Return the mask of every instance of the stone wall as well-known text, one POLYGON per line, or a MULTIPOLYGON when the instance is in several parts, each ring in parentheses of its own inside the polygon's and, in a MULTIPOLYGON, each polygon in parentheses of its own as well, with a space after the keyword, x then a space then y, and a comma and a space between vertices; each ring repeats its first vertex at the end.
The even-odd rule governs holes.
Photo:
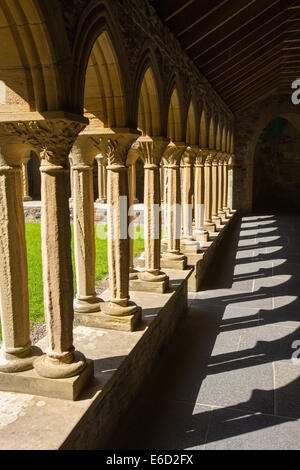
POLYGON ((255 149, 261 134, 268 123, 277 117, 283 117, 293 124, 296 129, 300 130, 299 114, 297 106, 293 105, 290 96, 282 95, 276 95, 257 103, 237 113, 236 117, 235 134, 235 149, 234 147, 235 159, 233 189, 233 200, 234 208, 239 210, 243 213, 251 212, 253 208, 253 168, 255 149))

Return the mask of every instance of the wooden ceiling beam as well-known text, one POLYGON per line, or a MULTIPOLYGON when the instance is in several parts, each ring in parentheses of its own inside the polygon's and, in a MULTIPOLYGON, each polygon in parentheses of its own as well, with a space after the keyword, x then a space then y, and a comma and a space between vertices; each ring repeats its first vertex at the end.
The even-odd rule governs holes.
MULTIPOLYGON (((286 0, 275 0, 263 10, 258 2, 257 4, 254 17, 248 17, 243 22, 239 21, 241 17, 237 17, 237 23, 233 28, 230 22, 225 28, 221 28, 212 35, 209 36, 194 46, 189 50, 189 54, 195 59, 202 60, 203 63, 207 62, 207 56, 215 57, 218 52, 220 52, 220 44, 221 46, 221 52, 237 44, 248 35, 255 32, 259 28, 258 24, 264 24, 266 29, 266 24, 272 20, 270 19, 282 14, 282 8, 286 0), (228 25, 230 28, 228 31, 228 25)), ((248 13, 245 9, 244 13, 248 13)))
POLYGON ((245 9, 254 4, 256 0, 232 0, 227 4, 225 4, 210 15, 202 22, 204 24, 199 23, 190 29, 179 38, 183 48, 187 51, 197 43, 204 39, 207 36, 214 33, 220 27, 237 15, 245 9))
POLYGON ((245 74, 239 77, 234 81, 230 82, 226 85, 222 84, 222 95, 225 97, 227 93, 240 87, 245 84, 247 84, 251 81, 256 80, 256 79, 260 72, 271 66, 276 63, 277 64, 281 64, 281 58, 280 53, 276 55, 278 56, 273 56, 268 60, 262 64, 260 64, 253 68, 249 68, 248 74, 245 74))
POLYGON ((250 71, 254 68, 256 68, 263 65, 271 59, 272 60, 278 57, 278 56, 282 56, 281 51, 281 45, 279 44, 270 49, 268 48, 264 54, 260 54, 256 59, 251 62, 247 62, 244 66, 238 68, 236 72, 232 72, 226 76, 221 80, 214 79, 214 83, 221 84, 225 88, 228 83, 231 83, 237 80, 241 80, 245 76, 249 76, 250 71))
POLYGON ((231 100, 236 94, 240 94, 246 89, 247 91, 252 88, 252 83, 254 87, 258 87, 264 77, 268 76, 272 72, 277 71, 279 77, 279 70, 280 62, 278 61, 270 64, 254 76, 251 75, 248 80, 243 81, 240 86, 236 85, 233 89, 224 92, 222 88, 222 95, 226 101, 231 100))
POLYGON ((208 7, 207 2, 199 1, 194 2, 187 6, 184 10, 180 12, 180 16, 174 16, 166 21, 168 26, 172 31, 174 35, 178 38, 191 29, 197 26, 208 17, 216 12, 217 9, 226 4, 227 5, 230 0, 210 0, 208 7))
POLYGON ((218 73, 208 73, 205 67, 203 70, 208 79, 212 79, 216 83, 220 83, 223 79, 226 74, 230 74, 238 71, 244 66, 249 66, 254 63, 258 59, 264 55, 272 53, 272 48, 278 47, 278 44, 280 44, 280 36, 276 35, 272 37, 272 40, 266 42, 262 42, 258 48, 254 46, 248 50, 248 54, 245 53, 240 55, 238 61, 233 61, 225 67, 218 73))

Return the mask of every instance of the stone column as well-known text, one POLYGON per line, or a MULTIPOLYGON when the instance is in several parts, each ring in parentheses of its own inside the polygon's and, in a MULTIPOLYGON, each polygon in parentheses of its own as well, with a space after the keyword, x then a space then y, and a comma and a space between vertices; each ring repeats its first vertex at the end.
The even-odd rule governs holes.
POLYGON ((164 230, 163 237, 161 243, 161 247, 163 253, 167 250, 169 233, 168 228, 168 206, 167 202, 168 188, 168 169, 166 166, 166 162, 162 160, 161 161, 163 176, 163 185, 162 189, 163 199, 163 208, 162 206, 163 214, 163 232, 164 230))
POLYGON ((197 243, 193 237, 193 208, 192 203, 194 186, 193 183, 193 167, 195 160, 195 153, 191 147, 187 147, 181 158, 181 194, 182 216, 182 230, 181 249, 185 252, 192 252, 197 253, 198 247, 197 243))
POLYGON ((101 203, 105 204, 107 201, 107 171, 106 169, 107 161, 106 157, 101 154, 98 154, 95 158, 97 162, 98 168, 98 198, 96 201, 97 203, 101 203))
POLYGON ((204 220, 205 202, 205 177, 204 164, 208 154, 208 149, 200 149, 196 156, 194 168, 194 190, 195 212, 195 222, 194 237, 197 241, 201 242, 208 241, 208 232, 205 228, 204 220))
POLYGON ((162 204, 164 201, 164 167, 163 162, 161 159, 160 166, 160 184, 161 200, 162 204))
POLYGON ((217 153, 213 159, 212 162, 212 222, 216 225, 220 225, 221 223, 221 219, 218 215, 218 171, 219 153, 217 153))
MULTIPOLYGON (((33 368, 33 363, 40 351, 36 348, 31 346, 30 335, 29 308, 27 259, 25 236, 25 226, 23 204, 23 190, 21 176, 22 157, 24 153, 22 142, 18 142, 15 135, 6 135, 2 128, 5 123, 0 124, 0 144, 1 148, 0 161, 0 250, 1 254, 0 267, 0 307, 2 330, 2 346, 0 356, 0 371, 9 373, 25 371, 33 368)), ((17 135, 18 129, 12 124, 11 131, 17 135)))
POLYGON ((133 204, 135 204, 139 202, 136 196, 136 162, 133 162, 129 167, 129 171, 130 177, 129 175, 129 180, 131 184, 129 190, 132 194, 132 198, 133 204))
POLYGON ((223 210, 227 216, 230 212, 230 209, 228 205, 228 157, 229 159, 227 152, 225 155, 224 153, 223 173, 223 210))
POLYGON ((144 231, 145 253, 145 270, 139 274, 139 282, 132 281, 131 288, 141 290, 165 292, 168 286, 168 278, 165 274, 161 272, 160 262, 161 242, 161 223, 160 204, 161 200, 160 193, 160 169, 159 165, 163 154, 169 142, 169 139, 142 137, 138 139, 144 163, 144 172, 145 176, 144 181, 144 231))
POLYGON ((73 166, 72 158, 73 157, 69 156, 70 173, 70 189, 71 195, 68 202, 73 203, 73 174, 73 170, 72 166, 73 166))
POLYGON ((131 233, 129 233, 129 279, 138 279, 137 272, 134 267, 134 223, 135 215, 134 208, 135 188, 135 184, 132 179, 136 177, 134 169, 136 161, 141 155, 138 142, 134 142, 131 147, 129 151, 127 156, 128 176, 128 187, 129 209, 129 222, 131 229, 131 233))
POLYGON ((180 173, 180 163, 181 157, 185 149, 185 143, 175 143, 171 142, 168 146, 163 156, 164 160, 164 166, 167 171, 167 192, 165 201, 166 203, 166 209, 168 240, 167 251, 163 255, 161 266, 167 268, 184 269, 186 265, 186 256, 180 252, 181 222, 181 196, 180 173))
POLYGON ((115 318, 134 317, 136 322, 140 319, 140 310, 133 302, 129 302, 129 248, 128 225, 128 169, 126 165, 127 154, 132 144, 139 136, 137 131, 133 131, 122 134, 103 135, 102 142, 103 152, 107 157, 108 161, 107 172, 107 194, 108 252, 109 284, 110 298, 108 302, 102 303, 101 310, 104 314, 115 318))
POLYGON ((209 150, 209 152, 206 158, 204 168, 205 166, 205 206, 204 225, 204 229, 210 232, 216 232, 216 226, 212 220, 212 160, 216 154, 216 151, 209 150))
POLYGON ((223 209, 224 188, 224 172, 223 168, 224 162, 224 154, 222 153, 219 158, 218 163, 218 215, 221 219, 221 221, 226 218, 226 214, 223 209))
POLYGON ((235 156, 234 154, 230 154, 230 156, 228 164, 228 206, 230 210, 230 213, 235 213, 235 211, 233 208, 233 184, 234 174, 233 176, 234 168, 234 162, 235 156))
POLYGON ((29 190, 28 171, 28 163, 30 159, 30 152, 28 156, 28 154, 22 157, 22 174, 23 194, 23 201, 31 201, 32 199, 29 194, 29 190))
POLYGON ((73 212, 74 238, 75 262, 76 274, 77 292, 74 301, 74 311, 80 313, 87 313, 100 311, 100 304, 101 300, 96 296, 95 289, 95 262, 96 258, 95 251, 94 207, 93 176, 93 164, 96 152, 94 140, 89 136, 83 134, 78 136, 71 151, 72 159, 73 185, 74 185, 73 198, 74 207, 73 212))
POLYGON ((86 361, 82 354, 74 351, 73 340, 73 320, 74 316, 73 303, 73 278, 71 254, 71 233, 69 211, 68 195, 70 172, 67 161, 69 153, 77 135, 85 125, 86 119, 80 118, 77 122, 64 119, 45 121, 37 126, 33 131, 32 139, 38 139, 40 145, 43 149, 41 153, 41 179, 42 211, 41 218, 42 246, 44 296, 44 306, 47 331, 47 345, 46 354, 35 361, 34 368, 39 375, 50 378, 62 378, 71 377, 79 374, 86 368, 86 361))

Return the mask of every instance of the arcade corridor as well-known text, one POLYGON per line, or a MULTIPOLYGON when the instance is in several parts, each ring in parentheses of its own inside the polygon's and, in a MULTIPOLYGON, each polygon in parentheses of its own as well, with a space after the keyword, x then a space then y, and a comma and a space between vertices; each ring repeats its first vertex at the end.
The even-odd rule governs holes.
POLYGON ((220 257, 207 278, 204 292, 189 295, 190 303, 189 313, 162 358, 160 371, 151 379, 146 400, 139 404, 111 447, 125 449, 294 449, 299 448, 300 389, 299 364, 293 364, 292 360, 294 341, 300 341, 299 302, 300 258, 299 248, 300 236, 299 217, 266 215, 244 217, 236 227, 235 236, 228 239, 220 257))

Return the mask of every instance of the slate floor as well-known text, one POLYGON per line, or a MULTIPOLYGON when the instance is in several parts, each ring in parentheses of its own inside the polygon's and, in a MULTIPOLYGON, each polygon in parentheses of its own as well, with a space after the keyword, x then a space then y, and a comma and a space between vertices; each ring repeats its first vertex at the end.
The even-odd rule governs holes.
POLYGON ((169 450, 190 449, 300 449, 300 217, 268 214, 243 218, 207 276, 203 292, 189 295, 190 310, 163 356, 160 365, 145 391, 111 447, 122 449, 146 449, 169 450), (299 349, 299 361, 293 357, 299 349))

